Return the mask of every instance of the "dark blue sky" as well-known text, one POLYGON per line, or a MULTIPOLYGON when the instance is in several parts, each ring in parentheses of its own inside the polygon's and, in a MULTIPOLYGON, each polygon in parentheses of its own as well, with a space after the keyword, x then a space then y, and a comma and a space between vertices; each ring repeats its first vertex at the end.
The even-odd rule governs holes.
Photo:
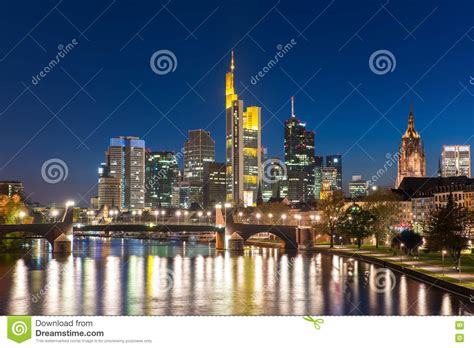
MULTIPOLYGON (((236 62, 236 88, 246 105, 262 105, 262 140, 272 156, 283 156, 283 120, 290 116, 289 96, 296 95, 296 115, 316 130, 316 153, 321 154, 343 153, 343 172, 345 186, 352 174, 362 174, 367 180, 383 166, 387 153, 394 153, 406 126, 410 100, 412 100, 416 127, 421 133, 426 145, 428 174, 435 174, 442 144, 473 144, 473 76, 474 30, 472 1, 420 1, 337 1, 172 1, 163 9, 161 1, 61 1, 19 1, 3 3, 0 13, 0 125, 0 180, 22 180, 34 200, 44 203, 59 202, 71 197, 85 207, 89 197, 96 194, 97 171, 110 137, 120 135, 143 135, 147 146, 156 150, 181 150, 188 129, 204 128, 209 130, 216 141, 217 160, 224 161, 224 80, 230 57, 229 51, 234 47, 236 62), (60 158, 68 165, 69 173, 66 180, 56 184, 47 184, 41 177, 41 165, 50 158, 60 158), (150 55, 161 49, 172 50, 178 61, 176 71, 164 75, 156 75, 150 67, 150 55), (379 76, 369 69, 369 58, 373 52, 382 49, 390 51, 396 59, 395 70, 379 76), (293 39, 298 43, 254 86, 249 79, 260 71, 275 54, 279 44, 285 45, 293 39), (32 76, 38 74, 57 54, 58 46, 70 43, 74 39, 79 43, 37 84, 32 86, 32 76)), ((395 167, 379 179, 378 184, 393 184, 396 172, 395 167)))

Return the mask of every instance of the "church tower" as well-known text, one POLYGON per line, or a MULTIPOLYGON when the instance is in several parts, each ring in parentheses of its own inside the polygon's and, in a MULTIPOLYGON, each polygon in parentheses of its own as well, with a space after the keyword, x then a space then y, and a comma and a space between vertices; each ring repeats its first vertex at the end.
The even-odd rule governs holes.
POLYGON ((404 177, 426 177, 426 163, 424 145, 419 133, 415 130, 414 121, 414 116, 412 110, 412 105, 410 102, 410 110, 408 120, 408 125, 407 129, 402 137, 402 141, 398 150, 398 172, 396 185, 397 189, 404 177))

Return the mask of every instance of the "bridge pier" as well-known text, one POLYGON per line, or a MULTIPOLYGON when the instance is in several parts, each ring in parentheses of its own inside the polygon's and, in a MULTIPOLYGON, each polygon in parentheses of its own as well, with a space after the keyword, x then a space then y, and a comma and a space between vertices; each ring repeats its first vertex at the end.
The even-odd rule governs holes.
POLYGON ((226 231, 219 231, 215 232, 216 245, 216 249, 224 250, 226 249, 225 232, 226 231))
POLYGON ((299 249, 303 250, 311 248, 314 246, 314 234, 311 227, 298 227, 296 230, 296 238, 297 244, 299 249))

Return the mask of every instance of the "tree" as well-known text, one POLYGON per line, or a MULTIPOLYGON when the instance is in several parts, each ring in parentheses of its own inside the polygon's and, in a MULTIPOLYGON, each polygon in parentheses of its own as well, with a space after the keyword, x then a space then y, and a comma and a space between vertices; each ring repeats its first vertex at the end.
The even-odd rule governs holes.
POLYGON ((376 243, 376 248, 379 247, 380 240, 384 240, 389 241, 393 230, 393 226, 397 224, 398 220, 399 212, 400 207, 398 203, 398 196, 388 189, 381 188, 372 193, 367 197, 368 207, 369 211, 374 215, 376 219, 373 226, 373 232, 376 243))
POLYGON ((22 201, 20 195, 15 194, 10 197, 6 195, 0 195, 0 223, 5 224, 32 223, 32 218, 28 216, 21 217, 20 212, 27 213, 28 209, 22 201))
POLYGON ((452 194, 449 194, 446 206, 436 209, 430 216, 427 225, 426 233, 427 241, 427 247, 431 250, 436 251, 447 250, 456 264, 459 261, 462 250, 468 248, 469 236, 469 231, 472 221, 472 217, 464 207, 457 206, 453 199, 452 194))
POLYGON ((337 224, 338 229, 349 238, 355 238, 357 241, 357 245, 360 249, 363 239, 371 235, 373 226, 376 220, 375 216, 367 209, 364 209, 358 205, 354 203, 348 208, 346 210, 339 220, 337 224))
POLYGON ((394 247, 398 247, 401 248, 402 243, 408 255, 413 255, 413 251, 417 249, 423 244, 423 239, 421 235, 410 229, 406 229, 397 235, 393 237, 391 245, 394 247))
POLYGON ((320 201, 318 209, 323 212, 319 222, 315 224, 315 228, 321 229, 323 233, 327 234, 330 238, 330 248, 333 248, 334 244, 334 235, 337 229, 337 222, 343 213, 344 200, 344 196, 342 192, 335 191, 326 198, 320 201))

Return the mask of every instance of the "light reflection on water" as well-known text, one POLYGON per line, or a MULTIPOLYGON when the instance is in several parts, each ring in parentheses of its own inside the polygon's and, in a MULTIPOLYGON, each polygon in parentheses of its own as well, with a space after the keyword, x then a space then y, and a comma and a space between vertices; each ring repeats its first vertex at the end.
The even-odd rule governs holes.
POLYGON ((0 314, 67 315, 312 315, 468 315, 473 312, 473 305, 467 300, 396 273, 394 289, 387 282, 381 291, 374 291, 370 285, 377 266, 346 258, 316 253, 283 252, 275 249, 249 248, 240 253, 220 252, 206 245, 173 244, 154 241, 119 239, 84 238, 75 240, 73 256, 53 256, 45 251, 44 242, 37 242, 29 256, 13 255, 0 255, 0 314))

